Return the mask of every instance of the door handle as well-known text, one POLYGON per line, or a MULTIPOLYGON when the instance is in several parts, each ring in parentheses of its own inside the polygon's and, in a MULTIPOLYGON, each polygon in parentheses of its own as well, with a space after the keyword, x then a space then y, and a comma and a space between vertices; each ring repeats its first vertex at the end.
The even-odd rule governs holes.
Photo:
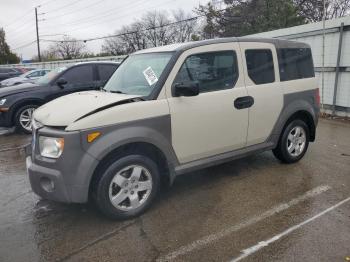
POLYGON ((245 97, 240 97, 236 99, 235 98, 234 104, 235 108, 239 110, 249 108, 253 106, 254 102, 254 98, 250 96, 243 96, 245 97))

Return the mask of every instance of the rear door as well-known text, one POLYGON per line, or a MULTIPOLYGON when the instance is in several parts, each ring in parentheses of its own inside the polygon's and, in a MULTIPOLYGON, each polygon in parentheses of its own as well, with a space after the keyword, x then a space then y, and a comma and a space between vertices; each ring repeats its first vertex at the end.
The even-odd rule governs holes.
POLYGON ((283 107, 283 89, 280 84, 280 82, 277 53, 274 44, 256 42, 252 43, 246 43, 242 42, 240 44, 243 60, 243 65, 245 69, 245 82, 248 95, 254 99, 254 103, 252 107, 249 108, 249 125, 247 139, 247 146, 265 142, 270 135, 283 107))
POLYGON ((104 87, 104 86, 113 74, 118 67, 118 65, 116 64, 98 64, 97 67, 98 79, 97 84, 99 88, 104 87))

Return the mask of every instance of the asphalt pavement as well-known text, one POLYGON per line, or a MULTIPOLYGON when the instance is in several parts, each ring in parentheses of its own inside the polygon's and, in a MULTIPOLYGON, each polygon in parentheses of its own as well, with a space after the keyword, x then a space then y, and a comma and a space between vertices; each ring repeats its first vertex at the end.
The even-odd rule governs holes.
POLYGON ((275 159, 270 151, 178 177, 172 187, 163 190, 150 210, 139 218, 120 222, 106 219, 91 205, 67 205, 41 199, 32 192, 26 175, 23 146, 30 142, 30 136, 15 134, 0 135, 0 261, 151 261, 334 261, 350 261, 350 121, 321 120, 317 132, 317 139, 315 143, 310 144, 309 150, 301 162, 290 165, 282 164, 275 159))

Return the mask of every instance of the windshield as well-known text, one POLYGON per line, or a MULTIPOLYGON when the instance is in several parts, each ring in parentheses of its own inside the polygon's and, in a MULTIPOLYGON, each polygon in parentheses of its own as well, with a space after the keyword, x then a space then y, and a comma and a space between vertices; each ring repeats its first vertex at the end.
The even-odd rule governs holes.
POLYGON ((27 72, 20 75, 21 76, 18 76, 23 78, 30 74, 34 72, 35 71, 27 71, 27 72))
POLYGON ((68 68, 66 67, 60 67, 51 71, 45 75, 39 78, 36 82, 37 83, 41 85, 45 85, 49 84, 51 80, 55 78, 58 74, 68 68))
POLYGON ((105 86, 104 90, 108 92, 112 92, 128 94, 133 95, 148 96, 152 91, 164 69, 168 63, 173 53, 169 52, 164 53, 154 53, 140 54, 132 55, 123 62, 112 76, 105 86))

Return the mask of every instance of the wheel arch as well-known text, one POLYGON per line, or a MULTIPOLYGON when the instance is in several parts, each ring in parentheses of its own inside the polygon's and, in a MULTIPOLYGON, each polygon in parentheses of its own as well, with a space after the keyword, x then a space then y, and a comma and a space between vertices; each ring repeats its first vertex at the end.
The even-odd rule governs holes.
POLYGON ((44 104, 45 102, 43 100, 39 99, 27 99, 23 100, 16 102, 13 106, 11 110, 11 121, 13 125, 15 122, 15 118, 16 114, 20 108, 27 105, 31 105, 31 104, 40 106, 44 104))
POLYGON ((289 123, 294 120, 298 118, 304 121, 308 125, 310 133, 310 142, 315 141, 316 133, 316 128, 318 120, 318 112, 314 105, 308 101, 304 100, 294 100, 286 105, 283 109, 274 127, 268 140, 273 142, 276 146, 284 130, 289 123))
POLYGON ((133 141, 135 142, 130 142, 120 145, 112 150, 102 157, 92 174, 89 185, 89 198, 90 198, 97 181, 98 181, 104 169, 108 167, 116 158, 128 155, 129 154, 138 154, 146 156, 151 158, 156 163, 158 168, 161 175, 161 179, 162 183, 170 185, 173 181, 174 177, 171 165, 169 160, 166 155, 159 147, 152 143, 143 141, 133 141))
POLYGON ((307 125, 309 129, 309 137, 311 142, 313 142, 315 141, 316 131, 316 126, 313 118, 310 112, 309 112, 305 110, 299 110, 291 115, 286 122, 283 127, 281 134, 282 134, 284 130, 290 122, 295 121, 293 120, 299 119, 305 122, 307 125))

